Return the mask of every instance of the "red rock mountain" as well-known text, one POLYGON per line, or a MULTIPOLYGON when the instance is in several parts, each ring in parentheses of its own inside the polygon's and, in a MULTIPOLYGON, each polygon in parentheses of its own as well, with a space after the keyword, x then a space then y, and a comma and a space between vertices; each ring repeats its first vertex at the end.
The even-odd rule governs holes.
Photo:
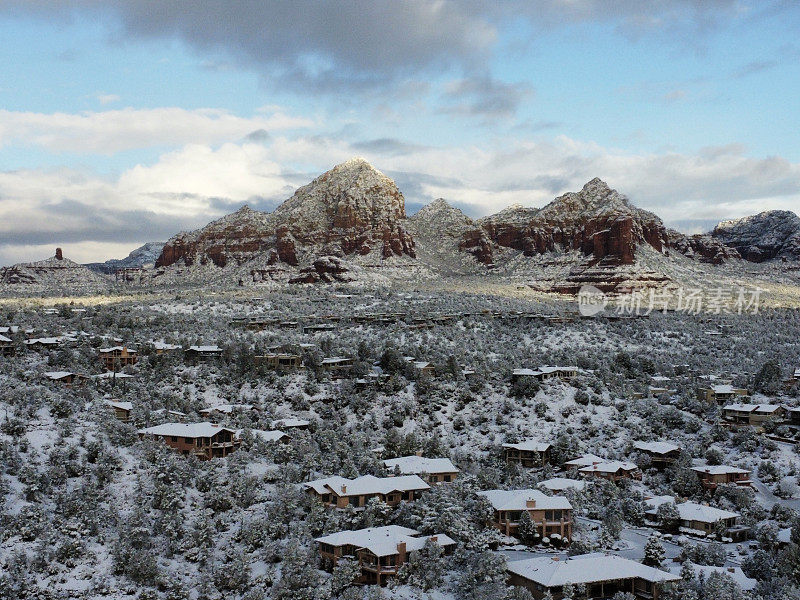
POLYGON ((585 256, 590 266, 601 264, 607 266, 631 265, 635 263, 636 248, 645 243, 659 252, 667 252, 671 249, 714 262, 720 262, 738 254, 709 236, 687 236, 666 228, 661 220, 655 214, 631 205, 625 196, 612 189, 598 177, 583 186, 579 192, 571 192, 558 197, 541 209, 512 206, 496 214, 479 220, 479 229, 466 232, 461 243, 461 249, 471 253, 481 262, 488 265, 494 262, 492 248, 486 244, 487 238, 494 246, 517 250, 528 256, 557 251, 578 251, 585 256))
POLYGON ((256 212, 247 206, 196 231, 177 234, 166 243, 156 263, 157 268, 180 264, 187 266, 212 264, 218 267, 239 266, 255 259, 266 257, 268 265, 283 264, 294 267, 307 267, 316 263, 320 257, 377 254, 381 257, 404 256, 415 257, 414 240, 402 225, 406 218, 404 199, 394 182, 362 159, 356 158, 335 167, 299 189, 272 213, 256 212))

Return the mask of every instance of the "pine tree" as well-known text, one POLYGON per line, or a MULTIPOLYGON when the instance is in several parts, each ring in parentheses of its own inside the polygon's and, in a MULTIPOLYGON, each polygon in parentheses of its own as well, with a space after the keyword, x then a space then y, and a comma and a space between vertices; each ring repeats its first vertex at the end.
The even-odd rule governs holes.
POLYGON ((657 567, 661 565, 665 557, 665 549, 661 542, 655 535, 651 535, 646 544, 644 550, 644 555, 643 564, 650 566, 657 567))
POLYGON ((539 536, 537 527, 528 510, 524 510, 521 515, 519 525, 518 533, 520 538, 525 544, 533 544, 539 536))

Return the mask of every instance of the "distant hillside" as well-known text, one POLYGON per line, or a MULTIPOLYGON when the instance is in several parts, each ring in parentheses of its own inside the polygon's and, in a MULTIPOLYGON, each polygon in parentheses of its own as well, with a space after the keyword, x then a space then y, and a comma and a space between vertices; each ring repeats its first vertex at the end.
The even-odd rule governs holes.
POLYGON ((89 263, 84 266, 97 273, 114 274, 117 270, 127 268, 152 267, 163 250, 164 242, 149 242, 132 251, 126 258, 120 259, 111 259, 101 263, 89 263))

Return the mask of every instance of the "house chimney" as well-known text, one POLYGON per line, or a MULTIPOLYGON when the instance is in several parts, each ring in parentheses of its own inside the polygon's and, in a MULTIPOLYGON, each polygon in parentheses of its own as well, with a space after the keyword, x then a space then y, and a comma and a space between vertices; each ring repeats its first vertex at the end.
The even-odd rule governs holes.
POLYGON ((341 488, 343 494, 347 492, 347 487, 346 485, 342 485, 341 488))
POLYGON ((415 452, 415 455, 419 457, 422 457, 423 452, 421 451, 423 450, 419 450, 415 452))
POLYGON ((526 502, 526 508, 531 509, 536 507, 536 500, 534 499, 527 499, 526 502))
POLYGON ((558 562, 560 560, 559 556, 553 556, 552 559, 553 561, 558 562))
POLYGON ((735 569, 734 567, 730 567, 727 569, 729 573, 735 573, 735 569))
POLYGON ((63 260, 63 255, 62 250, 59 246, 58 248, 57 246, 55 254, 55 258, 58 260, 63 260))
POLYGON ((399 557, 398 563, 401 564, 406 561, 407 549, 406 542, 402 542, 397 544, 397 550, 399 557))
POLYGON ((438 542, 438 536, 430 536, 429 540, 430 539, 433 542, 438 542))

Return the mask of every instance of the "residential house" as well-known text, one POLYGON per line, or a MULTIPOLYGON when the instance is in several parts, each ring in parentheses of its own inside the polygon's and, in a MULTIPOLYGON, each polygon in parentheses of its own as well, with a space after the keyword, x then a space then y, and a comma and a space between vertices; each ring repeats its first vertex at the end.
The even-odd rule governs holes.
POLYGON ((641 480, 642 476, 641 471, 637 465, 631 462, 623 461, 607 461, 594 464, 579 469, 579 473, 586 477, 596 477, 616 482, 626 478, 641 480))
POLYGON ((400 475, 418 475, 430 484, 434 484, 442 482, 453 482, 460 472, 453 464, 449 458, 426 458, 421 456, 413 455, 397 458, 384 460, 384 466, 391 475, 398 471, 400 475))
POLYGON ((105 401, 106 406, 113 410, 116 418, 123 422, 129 422, 133 406, 131 402, 116 401, 112 400, 105 401))
POLYGON ((33 350, 39 351, 44 350, 58 348, 62 343, 63 339, 60 337, 43 337, 41 338, 32 338, 24 341, 25 346, 33 350))
MULTIPOLYGON (((290 441, 290 436, 284 432, 279 430, 272 430, 268 431, 262 430, 257 430, 253 429, 252 432, 255 436, 268 443, 278 442, 283 443, 290 441)), ((237 435, 241 436, 241 430, 238 430, 237 435)))
POLYGON ((169 354, 181 350, 181 346, 177 344, 172 344, 161 341, 154 341, 150 343, 156 355, 160 355, 169 354))
POLYGON ((0 335, 0 356, 13 356, 15 353, 15 348, 11 339, 1 334, 0 335))
POLYGON ((594 598, 610 598, 619 592, 629 593, 640 599, 658 600, 666 583, 680 581, 679 576, 616 555, 597 553, 566 557, 539 557, 508 562, 506 568, 510 584, 527 588, 536 599, 541 599, 549 592, 555 600, 563 599, 563 589, 566 584, 585 585, 587 597, 594 598))
POLYGON ((351 506, 355 508, 364 508, 371 498, 377 498, 390 506, 394 506, 403 501, 412 501, 425 491, 429 490, 430 486, 417 475, 410 475, 380 478, 370 475, 366 475, 352 479, 336 476, 308 482, 303 484, 307 491, 321 501, 325 505, 341 509, 351 506))
POLYGON ((310 421, 302 419, 292 418, 283 418, 281 419, 273 420, 270 425, 270 429, 291 429, 304 430, 308 429, 310 425, 310 421))
POLYGON ((692 467, 692 470, 696 472, 701 481, 702 485, 706 488, 712 490, 716 489, 719 485, 734 484, 740 486, 750 486, 752 482, 749 478, 751 471, 735 467, 724 465, 708 465, 710 466, 692 467))
POLYGON ((322 360, 321 366, 323 370, 329 373, 331 377, 335 379, 347 376, 354 364, 354 359, 345 357, 330 357, 322 360))
POLYGON ((72 387, 78 385, 82 385, 88 378, 84 375, 63 371, 55 371, 53 372, 47 372, 43 373, 43 377, 51 381, 61 383, 68 387, 72 387))
POLYGON ((435 370, 433 364, 429 362, 425 361, 418 360, 411 356, 405 356, 404 359, 405 363, 412 365, 419 374, 423 374, 431 376, 435 376, 435 370))
POLYGON ((588 466, 605 462, 607 459, 591 454, 587 453, 563 463, 562 467, 564 470, 575 469, 579 469, 588 466))
POLYGON ((302 328, 303 333, 318 333, 333 332, 338 328, 334 324, 330 323, 317 323, 313 324, 304 325, 302 328))
POLYGON ((152 413, 161 417, 168 418, 172 420, 172 422, 183 422, 188 419, 186 414, 180 411, 172 410, 168 410, 164 408, 152 410, 152 413))
POLYGON ((757 585, 757 580, 747 577, 740 567, 726 566, 721 567, 705 565, 697 565, 687 561, 681 566, 675 565, 671 570, 677 573, 684 567, 690 568, 694 573, 695 577, 702 577, 707 581, 709 576, 713 573, 723 574, 731 578, 742 591, 747 592, 753 591, 757 585))
POLYGON ((296 354, 267 354, 254 357, 254 364, 258 367, 262 367, 273 370, 285 371, 299 369, 303 366, 301 357, 296 354))
POLYGON ((724 420, 732 424, 739 425, 749 425, 757 427, 762 427, 766 421, 781 422, 786 418, 786 411, 783 406, 775 404, 737 404, 726 404, 722 410, 722 416, 724 420))
POLYGON ((720 384, 698 389, 697 395, 699 400, 711 403, 724 404, 732 402, 737 399, 740 399, 748 396, 748 390, 741 388, 736 388, 729 384, 720 384))
POLYGON ((224 351, 218 345, 194 345, 186 349, 184 353, 186 359, 193 363, 202 362, 220 357, 224 351))
POLYGON ((672 443, 656 441, 652 442, 647 442, 637 441, 633 443, 633 448, 650 457, 651 463, 656 469, 663 469, 675 463, 679 456, 681 451, 680 447, 672 443))
POLYGON ((577 376, 578 372, 578 368, 573 366, 559 367, 561 366, 541 366, 536 369, 520 368, 522 369, 514 369, 512 373, 512 382, 524 378, 532 378, 542 382, 548 381, 556 379, 563 380, 569 380, 577 376))
POLYGON ((314 539, 318 546, 323 569, 332 570, 342 558, 357 560, 361 569, 361 574, 357 583, 383 585, 396 575, 401 566, 407 561, 410 552, 421 550, 428 541, 439 544, 447 555, 455 548, 455 541, 443 533, 430 536, 420 536, 419 531, 394 525, 350 531, 344 531, 314 539))
POLYGON ((138 357, 137 350, 129 349, 125 346, 115 346, 107 348, 101 348, 98 350, 100 358, 103 363, 107 371, 118 371, 126 366, 136 364, 138 357))
POLYGON ((198 412, 207 418, 219 419, 234 413, 244 413, 258 410, 254 405, 246 404, 223 404, 208 408, 202 409, 198 412))
POLYGON ((551 444, 534 440, 527 440, 519 443, 506 443, 502 445, 504 459, 507 464, 518 464, 523 467, 527 468, 540 467, 550 463, 550 458, 551 444))
POLYGON ((580 491, 584 490, 586 486, 585 480, 580 480, 557 477, 541 481, 538 486, 548 490, 553 493, 562 493, 569 489, 580 491))
POLYGON ((679 516, 681 532, 699 534, 705 536, 712 535, 718 532, 724 532, 724 536, 736 541, 744 539, 750 528, 741 526, 739 522, 741 514, 712 507, 708 505, 691 502, 676 503, 672 496, 658 496, 644 501, 648 508, 644 511, 648 518, 653 521, 657 520, 658 508, 665 503, 674 503, 679 516))
POLYGON ((800 426, 800 407, 795 407, 785 406, 787 424, 794 426, 800 426))
POLYGON ((532 489, 520 490, 490 490, 477 493, 486 498, 492 506, 494 513, 493 525, 505 535, 517 535, 520 521, 523 512, 528 512, 537 528, 538 534, 543 538, 551 538, 558 537, 563 540, 571 541, 573 517, 572 506, 567 498, 559 496, 549 496, 538 490, 532 489))
POLYGON ((170 447, 186 455, 194 455, 203 461, 226 456, 237 449, 241 443, 235 430, 220 426, 207 422, 189 424, 179 423, 168 423, 147 428, 138 431, 140 438, 150 437, 159 438, 170 447))

